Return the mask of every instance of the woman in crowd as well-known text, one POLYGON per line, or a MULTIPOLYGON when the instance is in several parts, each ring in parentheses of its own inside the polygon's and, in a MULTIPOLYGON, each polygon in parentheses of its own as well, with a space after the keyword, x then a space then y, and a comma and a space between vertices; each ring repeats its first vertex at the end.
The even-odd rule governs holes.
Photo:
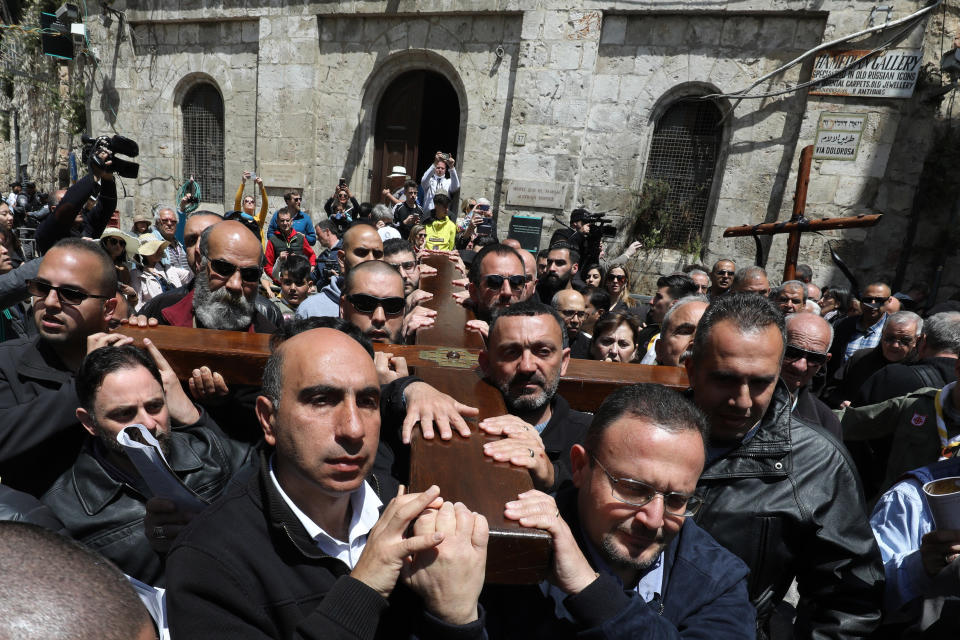
POLYGON ((118 289, 127 300, 128 304, 132 307, 136 307, 138 303, 138 297, 137 292, 132 285, 132 281, 140 277, 135 262, 140 243, 138 239, 113 227, 106 227, 100 238, 101 247, 107 252, 114 264, 118 278, 118 289))
POLYGON ((254 194, 243 196, 246 181, 253 175, 248 171, 244 171, 240 185, 236 193, 235 198, 234 210, 238 210, 249 216, 255 220, 261 231, 261 236, 265 245, 266 239, 263 233, 263 226, 266 220, 268 211, 268 199, 262 179, 258 175, 254 180, 255 184, 259 187, 261 202, 260 212, 256 212, 256 199, 254 194))
POLYGON ((603 285, 610 295, 611 299, 611 304, 610 313, 619 312, 626 312, 635 313, 635 302, 630 295, 630 286, 629 277, 625 269, 620 266, 613 266, 606 274, 603 281, 603 285))
POLYGON ((14 214, 10 207, 5 202, 0 202, 0 229, 3 233, 3 245, 9 253, 9 258, 13 268, 20 266, 25 259, 19 238, 14 228, 14 214))
POLYGON ((419 259, 424 244, 426 239, 426 231, 424 225, 417 224, 412 227, 409 235, 408 240, 413 247, 416 257, 419 259))
POLYGON ((829 322, 834 325, 847 316, 847 312, 851 303, 849 290, 845 288, 832 286, 824 292, 818 303, 820 305, 822 317, 829 322))
POLYGON ((136 311, 140 309, 146 302, 163 293, 185 285, 189 282, 192 276, 188 270, 174 266, 166 266, 161 262, 169 242, 161 240, 150 234, 144 234, 138 238, 140 244, 137 257, 140 267, 134 272, 137 276, 132 280, 132 285, 138 296, 139 301, 136 311))
MULTIPOLYGON (((25 338, 36 334, 36 327, 29 313, 29 299, 14 304, 9 307, 0 310, 0 342, 20 338, 25 338)), ((0 274, 6 274, 14 268, 11 259, 11 255, 7 246, 11 243, 13 231, 0 227, 0 274)))
POLYGON ((433 207, 433 196, 444 190, 452 199, 460 189, 460 182, 455 167, 455 158, 438 150, 435 155, 433 164, 427 168, 421 179, 420 185, 423 192, 423 210, 429 212, 433 207), (448 170, 450 177, 446 177, 448 170))
POLYGON ((583 281, 588 286, 599 288, 602 284, 604 279, 604 270, 599 264, 593 264, 586 267, 583 271, 583 281))
POLYGON ((591 359, 612 362, 637 362, 643 355, 642 350, 638 349, 638 344, 641 328, 639 321, 630 313, 616 313, 612 312, 605 315, 595 324, 593 337, 590 344, 589 353, 591 359))
POLYGON ((461 215, 458 221, 457 220, 458 227, 461 231, 465 229, 467 224, 472 216, 473 212, 476 207, 478 202, 477 199, 471 198, 466 198, 461 205, 461 215))

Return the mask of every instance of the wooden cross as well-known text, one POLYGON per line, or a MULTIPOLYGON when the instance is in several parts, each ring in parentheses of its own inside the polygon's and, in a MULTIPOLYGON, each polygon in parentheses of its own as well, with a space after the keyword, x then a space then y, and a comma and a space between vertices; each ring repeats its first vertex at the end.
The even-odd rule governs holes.
MULTIPOLYGON (((533 486, 528 472, 505 463, 497 463, 482 454, 482 445, 493 437, 478 431, 477 421, 507 413, 500 392, 480 378, 475 361, 484 344, 477 334, 464 333, 464 325, 473 315, 453 300, 451 281, 459 277, 450 261, 439 255, 423 260, 438 270, 437 276, 423 276, 420 287, 435 296, 426 304, 438 312, 436 326, 418 332, 416 346, 375 344, 375 349, 404 357, 417 376, 463 403, 480 408, 480 417, 468 420, 473 435, 468 439, 456 435, 449 441, 421 439, 416 431, 411 445, 410 488, 416 492, 437 483, 445 500, 460 501, 488 518, 491 532, 487 566, 487 581, 499 583, 534 583, 545 577, 549 566, 550 540, 547 533, 525 529, 503 517, 504 504, 533 486)), ((269 336, 262 334, 169 327, 143 329, 124 327, 120 331, 135 338, 142 347, 142 338, 149 337, 162 352, 182 380, 190 376, 193 369, 203 365, 220 372, 228 383, 259 386, 269 351, 269 336)), ((575 410, 594 411, 610 392, 619 386, 644 382, 655 382, 683 390, 688 384, 682 367, 660 367, 579 360, 572 360, 558 390, 575 410)))
POLYGON ((792 215, 789 221, 726 228, 722 237, 736 237, 770 235, 789 233, 783 276, 783 281, 794 280, 800 245, 800 237, 803 232, 848 228, 870 227, 876 225, 882 219, 882 214, 867 214, 850 217, 828 218, 810 220, 805 217, 805 209, 814 146, 808 146, 802 149, 792 215))

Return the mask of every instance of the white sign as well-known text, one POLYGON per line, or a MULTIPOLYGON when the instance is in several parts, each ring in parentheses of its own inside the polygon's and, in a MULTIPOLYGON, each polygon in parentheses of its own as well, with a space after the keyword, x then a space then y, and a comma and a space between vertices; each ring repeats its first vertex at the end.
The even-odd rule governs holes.
POLYGON ((300 188, 303 184, 303 167, 297 164, 275 163, 259 163, 258 172, 265 185, 269 187, 279 187, 300 188))
POLYGON ((509 206, 536 207, 541 208, 564 209, 568 184, 564 183, 521 181, 513 181, 510 185, 505 203, 509 206))
POLYGON ((813 87, 809 94, 818 95, 860 97, 907 98, 912 96, 921 69, 922 49, 888 49, 868 58, 869 50, 827 51, 821 53, 815 58, 812 79, 825 78, 840 69, 852 64, 851 68, 813 87))
POLYGON ((851 161, 856 160, 860 142, 867 118, 867 114, 845 113, 826 113, 821 113, 817 128, 813 159, 824 160, 842 160, 851 161))

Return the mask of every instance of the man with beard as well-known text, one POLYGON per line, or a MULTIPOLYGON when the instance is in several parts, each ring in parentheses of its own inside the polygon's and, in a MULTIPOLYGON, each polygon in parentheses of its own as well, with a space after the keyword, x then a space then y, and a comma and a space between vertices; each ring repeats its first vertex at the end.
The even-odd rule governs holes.
POLYGON ((116 438, 125 427, 140 423, 155 436, 174 474, 204 501, 211 502, 224 490, 234 475, 252 466, 251 448, 229 440, 186 396, 176 376, 155 345, 146 340, 149 356, 133 345, 100 348, 88 354, 77 374, 76 389, 79 406, 75 415, 89 434, 73 467, 62 475, 41 499, 64 524, 69 535, 112 561, 125 573, 154 586, 164 585, 164 558, 173 540, 194 514, 183 512, 170 500, 154 495, 116 438))
POLYGON ((531 299, 501 310, 492 321, 487 349, 479 355, 480 368, 486 380, 500 391, 509 414, 484 420, 478 425, 485 433, 506 437, 484 445, 484 453, 499 462, 508 462, 529 469, 535 488, 552 493, 571 480, 570 451, 572 446, 582 441, 590 420, 589 415, 571 409, 567 401, 556 393, 560 378, 566 370, 570 358, 564 321, 553 308, 531 299))
POLYGON ((635 639, 708 637, 714 640, 738 640, 754 637, 755 612, 747 594, 747 566, 696 525, 693 519, 703 500, 694 493, 703 464, 708 421, 686 398, 659 385, 645 384, 618 389, 605 400, 592 420, 584 443, 572 447, 573 486, 559 492, 555 499, 534 489, 506 504, 505 517, 528 528, 548 531, 553 541, 549 581, 533 586, 488 586, 480 597, 488 613, 487 631, 491 638, 533 639, 591 637, 635 639))
POLYGON ((433 325, 436 312, 422 307, 415 307, 405 316, 404 282, 400 274, 391 265, 381 261, 368 261, 358 265, 349 272, 346 278, 341 300, 340 316, 358 327, 367 338, 374 342, 393 344, 403 344, 408 336, 412 335, 420 328, 433 325))
POLYGON ((417 262, 413 248, 408 241, 400 238, 394 238, 383 243, 383 260, 394 267, 402 277, 404 286, 404 296, 408 297, 419 288, 421 276, 420 266, 417 262))
POLYGON ((545 274, 538 281, 537 290, 541 303, 550 304, 555 294, 562 289, 572 288, 572 281, 579 268, 580 253, 569 244, 562 242, 551 246, 547 255, 545 274))
POLYGON ((248 228, 239 222, 227 221, 206 228, 199 239, 200 265, 192 291, 187 292, 178 300, 158 310, 154 316, 160 324, 175 326, 271 333, 276 330, 276 326, 256 310, 254 301, 257 292, 264 259, 261 244, 248 228))

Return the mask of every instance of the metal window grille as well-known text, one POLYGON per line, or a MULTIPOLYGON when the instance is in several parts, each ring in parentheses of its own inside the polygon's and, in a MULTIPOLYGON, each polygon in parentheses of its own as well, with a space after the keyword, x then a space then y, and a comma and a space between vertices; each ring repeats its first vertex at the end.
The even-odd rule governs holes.
POLYGON ((715 105, 706 101, 684 100, 669 107, 655 126, 648 162, 646 180, 660 180, 670 185, 663 206, 669 209, 669 221, 663 231, 664 246, 675 248, 687 247, 694 238, 701 235, 714 177, 722 130, 720 125, 721 113, 715 105))
POLYGON ((187 181, 192 175, 200 185, 203 191, 203 201, 218 203, 224 202, 224 110, 222 98, 216 88, 208 84, 199 84, 191 89, 185 97, 182 105, 183 135, 184 146, 183 155, 183 179, 187 181))

